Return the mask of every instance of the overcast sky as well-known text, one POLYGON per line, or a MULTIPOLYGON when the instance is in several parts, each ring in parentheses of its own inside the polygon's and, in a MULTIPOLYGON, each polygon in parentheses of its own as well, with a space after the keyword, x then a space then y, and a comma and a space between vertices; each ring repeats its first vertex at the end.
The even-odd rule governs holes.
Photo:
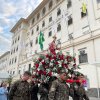
POLYGON ((10 50, 11 41, 12 33, 10 33, 11 28, 15 25, 15 24, 21 17, 26 18, 39 4, 42 0, 0 0, 0 5, 1 3, 0 8, 0 55, 9 50, 10 50))

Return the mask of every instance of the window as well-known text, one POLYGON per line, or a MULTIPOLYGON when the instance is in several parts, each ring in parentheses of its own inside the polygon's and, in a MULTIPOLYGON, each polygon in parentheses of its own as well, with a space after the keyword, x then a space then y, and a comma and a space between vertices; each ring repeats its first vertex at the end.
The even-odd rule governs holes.
POLYGON ((37 16, 37 21, 40 17, 40 13, 38 13, 37 16))
POLYGON ((15 59, 15 64, 17 60, 17 56, 15 59))
POLYGON ((73 20, 71 16, 69 16, 68 19, 68 26, 72 24, 73 22, 73 20))
POLYGON ((11 56, 12 54, 12 49, 11 51, 11 56))
POLYGON ((43 28, 45 25, 45 21, 43 21, 42 26, 43 28))
POLYGON ((18 47, 17 45, 16 51, 18 51, 18 47))
POLYGON ((20 37, 19 35, 18 38, 18 42, 20 38, 20 37))
POLYGON ((31 71, 31 64, 29 64, 29 69, 28 69, 30 73, 31 71))
POLYGON ((40 30, 39 29, 39 26, 38 25, 36 31, 40 30))
POLYGON ((33 41, 30 41, 30 47, 34 46, 33 45, 33 41))
POLYGON ((28 43, 24 46, 27 47, 28 47, 28 43))
POLYGON ((15 71, 13 71, 13 76, 15 73, 15 71))
POLYGON ((72 5, 72 1, 70 0, 68 0, 67 7, 68 8, 70 8, 72 5))
POLYGON ((10 59, 9 65, 11 65, 11 61, 10 59))
POLYGON ((13 46, 14 42, 14 40, 12 44, 13 46))
POLYGON ((43 16, 46 12, 46 8, 44 7, 42 11, 43 16))
POLYGON ((14 60, 15 59, 12 59, 12 65, 14 60))
POLYGON ((60 0, 56 0, 57 4, 60 0))
POLYGON ((50 17, 49 20, 50 23, 52 21, 52 17, 50 17))
POLYGON ((51 9, 53 5, 53 4, 52 0, 51 0, 49 4, 49 9, 51 9))
POLYGON ((36 45, 38 42, 38 36, 36 39, 36 45))
POLYGON ((71 33, 67 36, 69 36, 69 40, 72 40, 73 38, 73 33, 71 33))
POLYGON ((15 54, 15 50, 14 48, 14 52, 15 54))
POLYGON ((18 73, 19 75, 21 72, 21 70, 19 70, 18 73))
POLYGON ((85 14, 82 10, 81 13, 81 18, 85 18, 83 17, 87 16, 87 9, 85 14))
POLYGON ((35 34, 34 33, 33 29, 31 32, 31 35, 35 34))
POLYGON ((48 35, 48 37, 51 37, 52 35, 52 31, 50 31, 48 35))
POLYGON ((97 0, 97 3, 100 3, 100 0, 97 0))
POLYGON ((35 20, 35 18, 32 19, 32 24, 34 24, 35 20))
POLYGON ((60 7, 57 11, 57 16, 61 15, 61 10, 60 7))
POLYGON ((88 61, 88 56, 86 52, 85 53, 85 49, 81 50, 78 52, 80 53, 79 57, 79 61, 80 65, 82 63, 87 63, 88 61))
POLYGON ((16 40, 15 38, 15 42, 16 44, 16 40))
POLYGON ((61 31, 61 24, 58 24, 57 28, 57 32, 61 31))

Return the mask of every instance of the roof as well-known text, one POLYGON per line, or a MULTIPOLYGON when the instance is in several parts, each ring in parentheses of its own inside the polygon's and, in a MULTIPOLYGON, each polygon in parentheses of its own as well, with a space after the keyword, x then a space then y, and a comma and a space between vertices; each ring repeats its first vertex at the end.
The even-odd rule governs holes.
POLYGON ((23 18, 20 18, 20 19, 10 31, 11 32, 13 33, 15 30, 17 26, 18 26, 23 22, 27 22, 27 20, 23 18))
POLYGON ((37 8, 27 17, 27 21, 28 20, 33 17, 36 13, 39 13, 37 12, 45 6, 42 5, 44 5, 50 0, 44 0, 37 6, 39 7, 35 7, 37 8))
POLYGON ((10 51, 5 52, 2 56, 1 54, 0 59, 8 54, 10 54, 10 51))
POLYGON ((20 18, 20 19, 11 30, 10 32, 14 33, 13 32, 15 31, 16 27, 18 27, 23 21, 26 22, 30 19, 36 14, 37 14, 39 10, 43 8, 43 4, 44 5, 50 0, 44 0, 39 4, 38 8, 37 6, 36 8, 26 19, 22 18, 20 18))

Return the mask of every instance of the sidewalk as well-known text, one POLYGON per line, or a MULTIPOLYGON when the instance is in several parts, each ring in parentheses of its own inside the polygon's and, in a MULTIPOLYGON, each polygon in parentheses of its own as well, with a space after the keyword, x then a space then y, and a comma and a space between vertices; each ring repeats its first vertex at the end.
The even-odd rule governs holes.
MULTIPOLYGON (((90 97, 90 100, 100 100, 100 98, 90 97)), ((72 100, 72 98, 68 99, 71 100, 72 100)))
POLYGON ((90 100, 100 100, 100 98, 98 98, 90 97, 90 100))

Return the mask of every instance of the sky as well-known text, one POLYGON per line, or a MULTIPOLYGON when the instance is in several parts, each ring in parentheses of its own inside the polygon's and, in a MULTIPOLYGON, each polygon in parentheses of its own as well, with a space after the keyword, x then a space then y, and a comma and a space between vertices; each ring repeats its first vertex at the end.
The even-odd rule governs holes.
POLYGON ((1 55, 5 52, 10 50, 11 45, 12 33, 10 33, 11 28, 13 27, 20 18, 26 18, 30 13, 31 15, 31 13, 39 4, 42 0, 0 0, 0 55, 1 55))

